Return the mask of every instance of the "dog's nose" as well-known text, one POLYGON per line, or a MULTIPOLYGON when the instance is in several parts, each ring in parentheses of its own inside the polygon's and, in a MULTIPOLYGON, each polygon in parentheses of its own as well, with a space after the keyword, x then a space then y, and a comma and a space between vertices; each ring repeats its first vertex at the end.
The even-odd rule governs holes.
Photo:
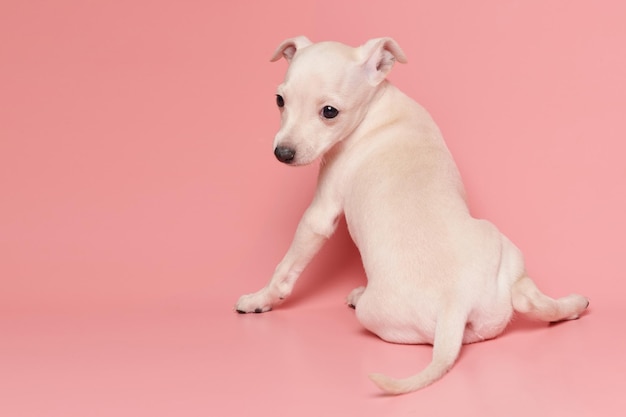
POLYGON ((289 164, 289 163, 294 162, 293 161, 295 157, 295 152, 296 151, 291 148, 283 146, 277 146, 275 149, 274 153, 277 159, 281 162, 289 164))

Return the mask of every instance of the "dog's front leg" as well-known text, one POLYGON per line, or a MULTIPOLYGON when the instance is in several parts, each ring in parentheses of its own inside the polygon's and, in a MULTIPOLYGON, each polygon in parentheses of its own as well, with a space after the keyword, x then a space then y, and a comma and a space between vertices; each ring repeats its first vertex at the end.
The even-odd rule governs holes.
POLYGON ((333 208, 329 205, 314 201, 312 205, 307 209, 298 226, 293 240, 286 254, 277 267, 269 283, 262 289, 255 293, 244 295, 240 298, 235 307, 236 311, 240 313, 259 313, 271 310, 273 306, 281 302, 291 294, 294 285, 300 275, 310 261, 336 229, 337 222, 341 213, 340 209, 333 208))

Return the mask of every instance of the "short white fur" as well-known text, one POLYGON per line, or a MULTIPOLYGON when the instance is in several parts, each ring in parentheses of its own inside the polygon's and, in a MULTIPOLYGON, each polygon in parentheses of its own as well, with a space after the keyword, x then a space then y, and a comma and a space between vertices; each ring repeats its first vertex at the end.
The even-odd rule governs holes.
POLYGON ((397 379, 374 373, 369 377, 386 393, 399 394, 418 390, 441 378, 455 363, 462 345, 494 338, 503 331, 516 311, 536 319, 550 322, 577 318, 590 304, 584 296, 573 294, 556 300, 544 295, 527 275, 521 252, 489 222, 473 218, 468 209, 460 175, 437 126, 425 110, 389 82, 386 77, 395 62, 406 63, 406 56, 392 38, 375 38, 356 48, 333 42, 311 43, 305 36, 285 40, 273 54, 272 62, 284 57, 290 62, 285 79, 276 92, 285 101, 281 109, 281 125, 274 142, 277 158, 291 165, 303 165, 323 157, 315 197, 301 219, 290 247, 266 286, 258 292, 242 296, 234 308, 241 313, 269 311, 289 296, 298 277, 326 240, 333 234, 340 216, 344 213, 349 231, 361 254, 368 282, 348 295, 347 301, 364 327, 388 342, 433 345, 433 360, 424 370, 409 378, 397 379), (339 110, 336 117, 325 119, 323 109, 327 105, 339 110))

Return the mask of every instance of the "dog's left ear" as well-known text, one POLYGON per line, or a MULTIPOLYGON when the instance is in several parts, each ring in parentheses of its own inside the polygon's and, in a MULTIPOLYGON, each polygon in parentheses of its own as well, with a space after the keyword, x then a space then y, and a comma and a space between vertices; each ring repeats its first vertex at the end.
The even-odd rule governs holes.
POLYGON ((274 62, 278 60, 283 57, 289 62, 290 62, 298 50, 303 48, 312 44, 310 40, 304 36, 297 36, 299 37, 291 38, 287 39, 279 45, 270 59, 271 62, 274 62))
POLYGON ((372 85, 376 85, 383 81, 393 66, 396 61, 403 63, 407 62, 406 56, 397 43, 392 38, 387 37, 383 38, 378 38, 370 40, 360 47, 363 64, 368 80, 372 85))

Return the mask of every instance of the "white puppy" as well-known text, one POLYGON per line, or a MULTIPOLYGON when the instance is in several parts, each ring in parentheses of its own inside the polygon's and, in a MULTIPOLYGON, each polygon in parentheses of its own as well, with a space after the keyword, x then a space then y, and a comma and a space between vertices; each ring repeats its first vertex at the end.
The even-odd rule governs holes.
POLYGON ((284 56, 290 64, 284 81, 277 89, 277 103, 281 113, 281 125, 274 142, 275 155, 282 163, 301 166, 322 157, 316 196, 300 221, 293 242, 265 288, 240 298, 235 308, 240 313, 268 311, 287 297, 304 268, 334 231, 340 217, 344 212, 349 231, 361 254, 368 281, 367 286, 355 289, 348 297, 348 304, 356 309, 356 317, 367 329, 389 342, 411 344, 434 344, 432 362, 420 373, 405 379, 394 379, 378 374, 369 376, 385 392, 395 394, 410 392, 429 385, 444 375, 453 365, 463 344, 494 338, 504 330, 515 311, 546 321, 575 319, 588 307, 588 300, 580 295, 571 295, 555 300, 543 294, 527 276, 521 252, 489 222, 473 218, 468 210, 459 173, 437 127, 427 112, 385 79, 395 61, 406 62, 405 54, 391 38, 372 39, 356 49, 336 42, 311 43, 305 36, 285 40, 274 53, 272 62, 284 56))

